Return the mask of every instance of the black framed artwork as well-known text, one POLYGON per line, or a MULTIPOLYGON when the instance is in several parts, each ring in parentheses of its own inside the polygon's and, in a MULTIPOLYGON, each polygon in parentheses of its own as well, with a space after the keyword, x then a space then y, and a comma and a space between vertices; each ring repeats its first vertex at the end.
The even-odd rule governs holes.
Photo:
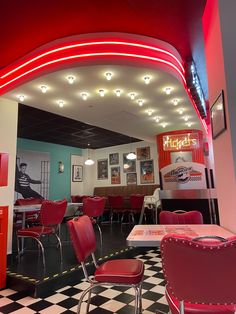
POLYGON ((81 165, 73 165, 72 172, 72 181, 75 182, 82 182, 83 180, 83 166, 81 165))
POLYGON ((212 135, 213 139, 217 138, 219 135, 225 131, 227 127, 226 125, 225 106, 224 98, 224 94, 223 89, 215 101, 210 110, 211 112, 211 119, 212 135))

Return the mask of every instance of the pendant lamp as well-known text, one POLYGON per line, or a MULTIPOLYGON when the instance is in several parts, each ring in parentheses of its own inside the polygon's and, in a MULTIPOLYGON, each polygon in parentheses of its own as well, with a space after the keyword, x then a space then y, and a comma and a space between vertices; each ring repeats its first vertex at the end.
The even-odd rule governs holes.
MULTIPOLYGON (((90 149, 89 151, 89 148, 88 149, 88 157, 85 162, 86 163, 84 164, 89 166, 94 164, 94 161, 90 158, 89 153, 90 149)), ((88 147, 91 145, 89 144, 88 144, 88 147)))

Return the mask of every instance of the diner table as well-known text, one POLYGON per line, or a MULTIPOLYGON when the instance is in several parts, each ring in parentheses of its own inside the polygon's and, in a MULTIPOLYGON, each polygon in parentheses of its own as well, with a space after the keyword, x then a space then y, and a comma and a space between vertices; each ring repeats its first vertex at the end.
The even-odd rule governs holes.
MULTIPOLYGON (((40 211, 42 204, 33 204, 31 205, 26 205, 14 206, 13 209, 15 213, 22 213, 22 228, 25 228, 26 213, 28 212, 35 211, 40 211)), ((67 203, 67 207, 65 215, 65 217, 68 217, 72 211, 74 215, 75 215, 79 208, 82 208, 83 204, 84 203, 67 203)))
POLYGON ((236 235, 231 232, 218 225, 212 224, 194 224, 192 225, 135 225, 128 236, 126 240, 128 246, 141 247, 159 247, 162 239, 165 235, 170 234, 176 234, 186 236, 193 238, 205 236, 213 236, 226 238, 231 237, 236 235))

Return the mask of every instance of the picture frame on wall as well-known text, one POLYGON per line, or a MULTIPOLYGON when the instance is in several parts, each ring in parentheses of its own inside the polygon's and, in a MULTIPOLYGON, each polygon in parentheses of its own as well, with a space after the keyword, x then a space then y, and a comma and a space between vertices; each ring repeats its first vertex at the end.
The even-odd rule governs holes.
POLYGON ((98 180, 104 180, 108 179, 108 159, 102 159, 97 161, 97 176, 98 180))
POLYGON ((120 166, 116 166, 118 167, 111 167, 111 184, 119 184, 121 183, 120 170, 120 166))
POLYGON ((123 156, 123 172, 126 173, 132 172, 136 172, 136 160, 132 160, 128 159, 127 158, 128 153, 124 153, 123 156))
POLYGON ((216 99, 210 110, 211 114, 211 119, 212 135, 213 139, 215 139, 226 130, 227 127, 226 122, 225 107, 224 94, 223 89, 216 99))
POLYGON ((119 153, 111 153, 113 154, 109 154, 109 164, 111 165, 115 165, 119 164, 119 153))
POLYGON ((127 185, 137 185, 137 173, 127 173, 126 175, 127 185))
POLYGON ((150 147, 138 147, 137 150, 137 160, 147 160, 151 158, 150 153, 150 147))
POLYGON ((72 168, 72 181, 75 182, 82 182, 83 180, 83 166, 81 165, 73 165, 72 168))
POLYGON ((154 183, 154 171, 153 160, 146 160, 144 161, 140 161, 140 183, 143 184, 154 183))

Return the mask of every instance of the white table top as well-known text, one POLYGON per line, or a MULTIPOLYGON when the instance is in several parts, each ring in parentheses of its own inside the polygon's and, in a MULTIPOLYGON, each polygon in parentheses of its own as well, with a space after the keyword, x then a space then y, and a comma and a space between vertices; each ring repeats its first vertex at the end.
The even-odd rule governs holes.
POLYGON ((161 239, 167 234, 173 234, 184 235, 193 238, 201 236, 218 236, 226 238, 236 235, 229 231, 217 225, 212 225, 214 224, 209 225, 205 224, 201 225, 197 225, 135 225, 134 227, 128 236, 126 240, 128 246, 145 247, 153 247, 160 246, 161 239))
MULTIPOLYGON (((41 209, 41 205, 43 204, 34 204, 30 205, 26 205, 14 206, 13 208, 15 212, 20 213, 31 211, 35 210, 36 211, 41 209)), ((72 207, 76 207, 83 206, 83 203, 67 203, 67 208, 72 207)))

